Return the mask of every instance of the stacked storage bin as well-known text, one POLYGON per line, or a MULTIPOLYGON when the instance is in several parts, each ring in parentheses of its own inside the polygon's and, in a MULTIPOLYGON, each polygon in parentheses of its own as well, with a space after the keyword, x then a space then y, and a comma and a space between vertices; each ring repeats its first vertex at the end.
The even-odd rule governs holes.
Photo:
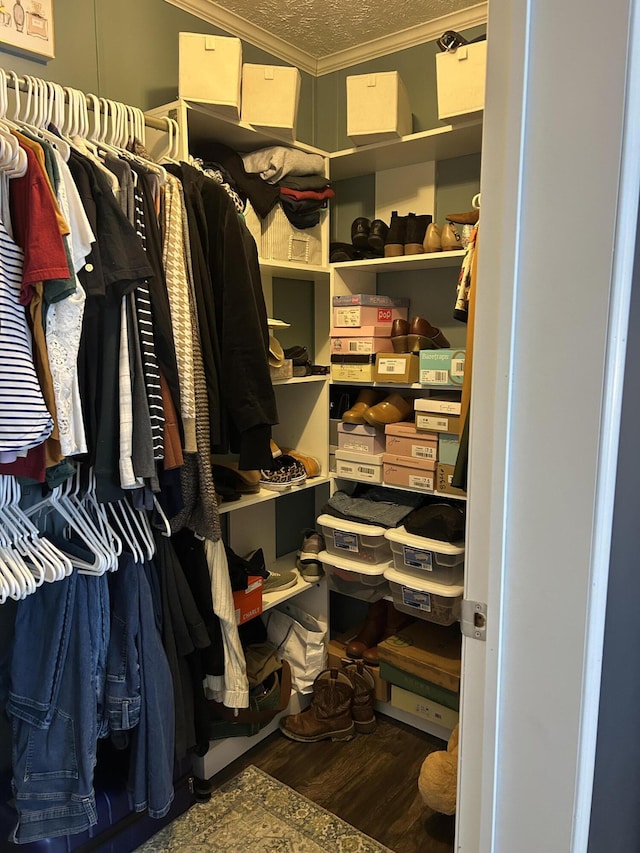
POLYGON ((321 552, 319 557, 322 561, 330 589, 370 602, 376 601, 389 594, 389 587, 384 573, 392 566, 390 544, 385 536, 386 528, 380 526, 350 521, 327 514, 318 516, 317 522, 325 540, 326 550, 321 552))

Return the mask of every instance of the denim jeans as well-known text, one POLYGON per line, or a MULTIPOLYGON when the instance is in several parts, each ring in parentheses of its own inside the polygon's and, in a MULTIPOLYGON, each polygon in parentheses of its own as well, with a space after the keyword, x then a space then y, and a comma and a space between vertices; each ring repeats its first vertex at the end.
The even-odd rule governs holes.
POLYGON ((328 506, 344 517, 364 523, 369 523, 389 527, 395 527, 402 523, 403 519, 414 509, 422 503, 424 496, 387 488, 379 488, 371 487, 362 493, 352 496, 342 491, 338 491, 329 499, 328 506))
POLYGON ((93 782, 97 738, 103 722, 100 700, 103 690, 109 627, 109 597, 106 577, 91 577, 74 573, 66 579, 45 585, 18 605, 11 668, 11 689, 7 710, 13 726, 13 789, 19 818, 12 840, 20 844, 84 831, 97 822, 93 782))
POLYGON ((140 718, 141 696, 140 669, 137 642, 139 630, 139 585, 133 574, 137 570, 129 554, 122 554, 119 563, 119 570, 109 577, 109 586, 111 601, 111 633, 108 651, 105 697, 106 717, 110 734, 127 731, 137 726, 140 718))

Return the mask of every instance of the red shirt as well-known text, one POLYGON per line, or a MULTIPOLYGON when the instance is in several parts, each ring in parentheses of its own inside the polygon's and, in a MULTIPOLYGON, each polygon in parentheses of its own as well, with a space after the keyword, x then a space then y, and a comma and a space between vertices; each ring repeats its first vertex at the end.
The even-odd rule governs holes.
POLYGON ((20 303, 27 306, 33 295, 32 283, 59 278, 65 279, 70 277, 66 254, 49 185, 33 151, 21 145, 28 158, 28 167, 24 176, 12 179, 9 183, 10 193, 10 211, 14 240, 24 253, 23 277, 20 298, 20 303))

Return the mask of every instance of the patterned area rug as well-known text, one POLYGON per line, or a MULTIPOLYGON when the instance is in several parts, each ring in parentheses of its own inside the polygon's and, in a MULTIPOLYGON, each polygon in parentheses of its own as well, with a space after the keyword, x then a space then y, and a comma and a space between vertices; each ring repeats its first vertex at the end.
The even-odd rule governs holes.
POLYGON ((138 849, 135 853, 162 853, 166 851, 186 853, 273 853, 377 853, 393 853, 388 848, 367 836, 254 766, 250 766, 214 792, 209 803, 196 805, 138 849))

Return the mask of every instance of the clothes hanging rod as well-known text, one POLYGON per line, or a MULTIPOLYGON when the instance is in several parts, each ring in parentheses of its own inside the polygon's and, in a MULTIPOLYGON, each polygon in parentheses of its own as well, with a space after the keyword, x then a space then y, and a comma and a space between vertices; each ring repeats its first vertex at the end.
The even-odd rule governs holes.
MULTIPOLYGON (((146 126, 157 130, 166 131, 168 130, 168 124, 167 120, 147 115, 143 113, 144 117, 144 121, 146 126)), ((28 90, 28 82, 22 77, 18 77, 18 82, 19 90, 25 94, 28 90)), ((7 85, 15 89, 15 82, 13 77, 7 77, 7 85)), ((90 100, 87 97, 87 104, 89 109, 93 112, 93 106, 90 100)))

